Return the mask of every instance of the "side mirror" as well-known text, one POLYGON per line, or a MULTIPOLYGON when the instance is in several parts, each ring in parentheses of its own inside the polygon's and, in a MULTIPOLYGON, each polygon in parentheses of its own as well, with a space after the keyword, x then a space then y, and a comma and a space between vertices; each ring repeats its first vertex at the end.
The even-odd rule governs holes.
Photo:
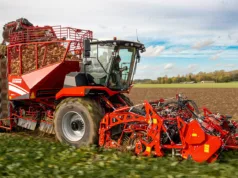
POLYGON ((91 49, 90 40, 88 39, 84 39, 83 44, 84 49, 83 50, 83 54, 84 58, 89 58, 90 57, 90 53, 91 49))

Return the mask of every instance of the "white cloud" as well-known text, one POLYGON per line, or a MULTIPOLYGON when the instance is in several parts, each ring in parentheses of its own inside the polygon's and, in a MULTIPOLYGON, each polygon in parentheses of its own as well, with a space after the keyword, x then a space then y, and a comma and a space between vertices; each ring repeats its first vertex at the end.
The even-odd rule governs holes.
POLYGON ((216 66, 218 67, 229 68, 233 68, 238 66, 235 64, 229 64, 217 63, 216 66))
POLYGON ((212 60, 216 60, 221 57, 222 53, 226 50, 224 49, 221 51, 219 51, 215 54, 213 55, 208 59, 212 60))
POLYGON ((100 24, 98 26, 103 29, 107 29, 108 27, 104 25, 100 24))
POLYGON ((148 46, 150 47, 146 48, 146 52, 142 54, 142 56, 147 57, 156 57, 160 55, 162 51, 163 52, 165 50, 165 46, 158 46, 152 47, 154 46, 148 46))
POLYGON ((225 67, 232 68, 236 67, 238 65, 234 64, 226 64, 225 67))
POLYGON ((164 70, 170 70, 174 68, 175 66, 175 64, 171 63, 169 63, 164 66, 164 70))
POLYGON ((214 43, 214 41, 212 40, 208 40, 204 41, 197 42, 191 47, 195 49, 200 49, 210 45, 214 43))
POLYGON ((231 11, 237 10, 237 2, 233 1, 226 4, 226 8, 223 12, 223 4, 219 1, 195 0, 191 1, 185 0, 176 1, 178 0, 149 0, 145 1, 131 0, 116 0, 112 1, 108 0, 101 1, 91 0, 80 2, 76 0, 61 1, 51 0, 52 1, 43 0, 35 6, 35 1, 21 0, 21 3, 15 3, 15 1, 1 0, 0 16, 5 18, 0 20, 1 25, 14 20, 20 17, 27 17, 34 25, 55 25, 59 24, 81 28, 93 30, 96 38, 100 38, 117 36, 119 38, 131 37, 136 39, 135 31, 138 29, 139 37, 143 36, 157 39, 163 37, 167 37, 170 39, 174 39, 181 40, 181 35, 187 36, 190 41, 191 37, 191 33, 195 39, 204 34, 209 35, 218 33, 219 29, 212 30, 210 26, 215 25, 220 22, 229 22, 233 25, 232 28, 227 25, 220 25, 221 27, 236 31, 232 18, 223 19, 219 20, 219 16, 226 15, 231 11), (74 5, 69 7, 69 3, 74 5), (80 16, 78 14, 80 10, 80 16))
MULTIPOLYGON (((202 50, 190 49, 192 48, 179 52, 181 53, 177 53, 173 51, 173 48, 167 49, 169 50, 164 50, 163 53, 160 54, 160 58, 175 58, 179 60, 182 58, 185 58, 190 59, 195 61, 200 60, 206 59, 207 60, 214 60, 218 59, 225 60, 237 60, 238 52, 238 50, 222 50, 222 52, 219 52, 217 48, 221 48, 219 47, 214 46, 210 49, 202 50), (213 48, 215 49, 212 49, 213 48)), ((183 62, 182 59, 181 62, 183 62)), ((198 63, 200 62, 195 62, 198 63)))
POLYGON ((173 51, 177 53, 180 53, 186 50, 186 48, 174 48, 173 51))
POLYGON ((210 60, 217 60, 220 56, 220 54, 216 54, 212 56, 211 55, 210 60))
POLYGON ((151 79, 155 79, 162 74, 160 72, 161 70, 159 65, 155 65, 151 64, 145 65, 141 63, 138 64, 138 65, 138 69, 137 67, 135 78, 138 79, 145 79, 145 78, 149 79, 147 78, 151 79), (152 72, 155 71, 157 72, 152 72))
POLYGON ((189 64, 187 68, 186 70, 185 68, 186 74, 191 73, 197 72, 200 67, 199 64, 189 64))
POLYGON ((190 64, 190 66, 189 64, 187 68, 190 70, 193 70, 198 68, 198 64, 190 64))
POLYGON ((139 70, 147 70, 149 67, 149 65, 141 65, 139 64, 137 68, 139 70))
POLYGON ((147 71, 151 72, 151 70, 156 70, 157 72, 160 68, 160 66, 158 65, 151 65, 153 64, 144 65, 139 63, 137 69, 141 71, 147 71))

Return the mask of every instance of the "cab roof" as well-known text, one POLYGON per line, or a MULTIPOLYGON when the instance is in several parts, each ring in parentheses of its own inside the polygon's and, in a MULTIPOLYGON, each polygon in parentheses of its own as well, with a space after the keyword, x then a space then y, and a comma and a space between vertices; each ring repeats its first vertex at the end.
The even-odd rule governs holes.
POLYGON ((143 44, 139 42, 130 41, 122 40, 101 40, 99 41, 92 41, 91 44, 107 45, 110 46, 110 45, 121 46, 126 46, 130 47, 128 46, 139 48, 137 49, 141 50, 141 52, 145 52, 145 48, 144 44, 143 44))

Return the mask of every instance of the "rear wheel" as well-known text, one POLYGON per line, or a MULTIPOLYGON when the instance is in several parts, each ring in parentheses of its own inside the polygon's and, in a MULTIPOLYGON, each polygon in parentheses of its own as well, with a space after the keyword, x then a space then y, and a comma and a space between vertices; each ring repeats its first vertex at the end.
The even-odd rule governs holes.
POLYGON ((57 139, 61 142, 78 147, 85 145, 96 144, 98 139, 98 133, 99 123, 103 116, 101 107, 93 100, 85 98, 68 98, 64 100, 57 106, 55 114, 54 123, 55 131, 57 139))

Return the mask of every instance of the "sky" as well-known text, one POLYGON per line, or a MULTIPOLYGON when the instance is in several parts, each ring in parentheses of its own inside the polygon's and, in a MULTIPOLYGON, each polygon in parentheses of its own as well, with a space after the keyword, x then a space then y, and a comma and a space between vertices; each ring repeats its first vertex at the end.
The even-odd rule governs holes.
POLYGON ((6 23, 22 17, 26 18, 35 25, 60 25, 92 30, 95 38, 102 39, 111 39, 115 36, 119 39, 124 39, 136 41, 136 30, 140 41, 146 45, 146 52, 142 54, 141 62, 139 63, 135 78, 140 79, 148 78, 155 79, 162 76, 171 76, 184 75, 189 73, 208 72, 219 70, 224 70, 229 71, 238 69, 238 0, 136 0, 89 0, 85 1, 73 0, 64 1, 60 0, 0 0, 0 25, 2 26, 6 23))

